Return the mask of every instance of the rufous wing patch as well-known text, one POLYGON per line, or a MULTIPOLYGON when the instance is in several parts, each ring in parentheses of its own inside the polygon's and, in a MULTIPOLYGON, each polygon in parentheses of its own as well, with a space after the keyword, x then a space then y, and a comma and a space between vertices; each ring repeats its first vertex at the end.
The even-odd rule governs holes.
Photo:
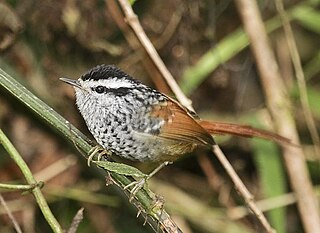
POLYGON ((168 99, 168 100, 160 104, 156 105, 150 115, 154 117, 164 119, 166 123, 162 127, 158 136, 163 138, 172 140, 179 141, 201 145, 211 145, 215 144, 213 139, 211 135, 197 123, 189 113, 181 106, 172 99, 168 99))

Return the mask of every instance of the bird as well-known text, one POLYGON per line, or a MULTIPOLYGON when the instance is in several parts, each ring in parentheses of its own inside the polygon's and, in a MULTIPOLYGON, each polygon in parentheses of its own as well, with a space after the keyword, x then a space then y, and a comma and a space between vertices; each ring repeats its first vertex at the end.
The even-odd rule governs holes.
POLYGON ((91 69, 76 80, 65 78, 59 78, 74 87, 76 95, 76 104, 89 130, 99 145, 111 152, 114 155, 130 160, 143 162, 147 161, 154 162, 175 161, 185 154, 189 153, 199 146, 205 147, 209 147, 215 144, 212 134, 229 134, 247 137, 258 137, 275 141, 280 143, 289 143, 290 140, 286 138, 271 132, 243 125, 221 122, 213 122, 202 120, 193 112, 184 107, 174 99, 150 87, 135 79, 120 69, 113 65, 106 65, 102 64, 91 69))

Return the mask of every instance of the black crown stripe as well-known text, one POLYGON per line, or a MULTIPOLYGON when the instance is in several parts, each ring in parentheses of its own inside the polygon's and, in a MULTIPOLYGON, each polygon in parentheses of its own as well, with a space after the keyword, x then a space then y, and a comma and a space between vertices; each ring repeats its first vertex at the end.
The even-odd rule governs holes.
POLYGON ((141 84, 141 82, 132 78, 132 77, 123 71, 119 68, 113 65, 109 65, 101 64, 103 65, 99 65, 89 70, 88 72, 81 76, 81 79, 84 81, 88 80, 92 80, 96 81, 106 79, 113 78, 124 79, 124 78, 133 82, 133 83, 140 84, 141 84))

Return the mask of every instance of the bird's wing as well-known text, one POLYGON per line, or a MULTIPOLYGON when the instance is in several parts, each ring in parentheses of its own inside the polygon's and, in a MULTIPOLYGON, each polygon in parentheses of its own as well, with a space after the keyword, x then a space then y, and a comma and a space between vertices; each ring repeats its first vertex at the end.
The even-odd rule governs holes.
POLYGON ((162 138, 196 144, 213 145, 215 144, 213 139, 211 135, 197 123, 197 121, 181 106, 174 100, 168 97, 168 99, 160 104, 154 105, 152 110, 149 116, 165 120, 165 124, 161 128, 159 133, 157 136, 162 138))

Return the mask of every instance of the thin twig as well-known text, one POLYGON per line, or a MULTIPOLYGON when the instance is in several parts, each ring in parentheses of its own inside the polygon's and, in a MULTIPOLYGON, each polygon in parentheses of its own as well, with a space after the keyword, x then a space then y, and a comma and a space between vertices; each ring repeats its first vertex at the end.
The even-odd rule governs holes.
POLYGON ((152 189, 164 196, 166 199, 166 205, 169 210, 173 213, 175 213, 183 218, 193 225, 198 232, 220 232, 257 233, 256 231, 252 230, 252 228, 244 225, 225 217, 225 209, 208 205, 208 202, 203 200, 203 197, 193 195, 189 192, 182 189, 174 185, 170 185, 170 184, 160 180, 152 179, 148 182, 152 189))
MULTIPOLYGON (((251 48, 256 60, 259 73, 267 105, 273 120, 277 133, 281 135, 292 139, 292 143, 299 144, 299 139, 290 104, 289 98, 279 71, 275 56, 269 44, 268 37, 262 19, 257 2, 253 0, 237 0, 236 3, 246 31, 251 42, 251 48)), ((317 202, 313 190, 306 165, 303 152, 301 147, 286 146, 282 146, 285 164, 287 169, 291 185, 297 196, 297 203, 301 216, 303 225, 307 233, 320 232, 320 218, 317 206, 317 202)))
POLYGON ((74 156, 70 156, 72 155, 68 156, 58 160, 46 167, 34 174, 35 179, 38 180, 45 182, 57 176, 70 168, 75 165, 77 161, 74 156))
POLYGON ((219 191, 221 187, 223 179, 220 177, 213 167, 211 161, 210 161, 208 156, 204 154, 200 154, 202 155, 197 156, 198 162, 201 168, 205 175, 206 175, 208 184, 209 184, 214 191, 214 192, 219 193, 219 191))
POLYGON ((315 154, 320 156, 320 140, 316 125, 311 112, 307 92, 307 88, 305 79, 301 63, 299 54, 290 23, 287 15, 284 9, 283 2, 282 0, 275 0, 277 10, 281 18, 285 35, 291 56, 291 57, 297 80, 297 82, 300 94, 300 99, 304 115, 306 120, 307 126, 313 141, 314 145, 315 154))
MULTIPOLYGON (((297 199, 295 193, 290 192, 282 195, 273 197, 266 199, 260 200, 256 202, 257 206, 263 211, 268 211, 279 208, 283 207, 296 203, 297 199)), ((228 210, 228 216, 234 220, 242 218, 250 214, 245 206, 238 206, 228 210)), ((315 189, 318 199, 320 196, 320 186, 315 187, 315 189)))
POLYGON ((128 24, 127 24, 122 12, 117 1, 118 0, 104 0, 108 8, 108 14, 110 14, 115 21, 118 26, 121 30, 129 45, 135 52, 126 57, 121 63, 128 67, 134 62, 140 61, 148 73, 150 77, 153 81, 156 87, 161 91, 165 93, 169 94, 170 92, 168 85, 159 71, 154 64, 151 59, 147 54, 144 48, 135 34, 128 24))
POLYGON ((22 233, 22 231, 18 223, 10 210, 5 201, 3 197, 0 192, 0 202, 1 204, 4 208, 13 225, 15 230, 16 230, 17 233, 22 233))
MULTIPOLYGON (((26 209, 26 204, 25 199, 19 198, 21 199, 15 199, 8 201, 6 201, 7 205, 10 206, 10 210, 13 212, 22 211, 26 209)), ((6 214, 7 213, 4 208, 0 208, 0 215, 6 214)))
POLYGON ((83 220, 83 216, 84 208, 80 208, 82 209, 79 209, 74 217, 70 226, 67 232, 68 233, 76 233, 78 229, 79 225, 83 220))
POLYGON ((226 192, 225 187, 227 186, 223 186, 223 180, 224 180, 217 172, 214 168, 208 156, 204 154, 203 154, 199 156, 198 157, 198 161, 199 165, 206 176, 207 177, 207 181, 214 192, 219 193, 219 202, 223 205, 229 209, 230 208, 234 208, 235 204, 232 198, 229 198, 230 196, 229 192, 226 192))
POLYGON ((257 206, 254 200, 253 196, 246 187, 237 174, 221 150, 217 145, 212 146, 212 150, 217 157, 220 162, 223 166, 228 174, 232 180, 237 190, 241 195, 244 199, 247 205, 250 209, 255 215, 261 223, 262 225, 268 233, 272 233, 276 232, 270 225, 266 218, 259 208, 257 206))
POLYGON ((121 30, 122 31, 124 36, 129 44, 131 48, 135 49, 139 46, 139 42, 135 39, 135 35, 134 34, 130 29, 130 28, 123 19, 122 13, 116 2, 117 1, 111 0, 113 1, 106 0, 105 2, 109 9, 108 14, 110 11, 110 14, 113 18, 117 25, 121 30))
POLYGON ((130 26, 139 40, 141 44, 162 75, 180 103, 188 109, 193 111, 192 103, 191 100, 186 97, 165 65, 154 47, 145 33, 138 19, 131 6, 127 0, 118 0, 126 18, 127 22, 130 26))

